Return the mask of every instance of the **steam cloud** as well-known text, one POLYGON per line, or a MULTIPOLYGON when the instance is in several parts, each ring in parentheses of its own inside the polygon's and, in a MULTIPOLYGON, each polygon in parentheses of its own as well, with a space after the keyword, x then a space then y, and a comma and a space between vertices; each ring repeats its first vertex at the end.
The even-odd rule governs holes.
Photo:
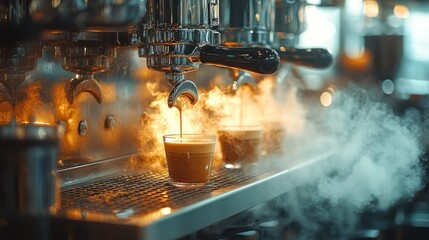
MULTIPOLYGON (((368 209, 375 211, 388 209, 402 201, 411 199, 423 186, 425 174, 420 159, 423 149, 419 142, 422 132, 422 125, 419 114, 414 113, 399 117, 385 104, 370 98, 368 91, 355 86, 335 92, 333 103, 329 107, 315 111, 300 101, 297 92, 297 86, 290 84, 280 104, 273 94, 273 79, 265 79, 259 82, 257 94, 253 93, 254 98, 247 102, 246 106, 252 116, 263 116, 265 122, 281 121, 287 133, 287 138, 293 137, 297 143, 286 141, 289 146, 302 147, 301 141, 313 142, 316 137, 333 144, 338 151, 328 168, 332 170, 329 175, 321 174, 318 180, 299 187, 275 200, 276 212, 279 207, 286 210, 288 215, 285 221, 299 223, 302 229, 296 239, 320 239, 320 231, 328 229, 330 235, 339 235, 355 230, 359 214, 368 209)), ((184 133, 210 132, 215 134, 220 119, 236 118, 239 100, 215 87, 208 91, 200 91, 200 99, 197 105, 184 107, 183 118, 183 127, 184 133)), ((143 118, 143 127, 141 131, 141 145, 144 146, 143 155, 149 155, 148 159, 153 159, 158 163, 163 157, 162 135, 168 133, 178 133, 178 112, 168 108, 166 103, 167 91, 149 82, 146 87, 154 98, 148 111, 152 111, 143 118)), ((267 214, 267 209, 254 209, 256 214, 267 214)))
POLYGON ((375 211, 385 211, 399 202, 411 199, 415 193, 423 187, 424 177, 424 172, 419 158, 423 150, 419 142, 422 127, 417 113, 408 114, 403 117, 396 116, 389 106, 371 99, 367 91, 354 86, 348 89, 337 91, 333 104, 324 111, 319 111, 315 114, 308 114, 305 129, 313 129, 312 133, 302 131, 302 135, 328 135, 339 151, 329 169, 333 170, 332 174, 324 175, 318 180, 287 193, 276 201, 275 205, 286 209, 289 215, 287 221, 299 223, 302 228, 296 239, 321 239, 320 232, 336 236, 355 230, 359 214, 368 209, 375 211))
MULTIPOLYGON (((198 104, 192 105, 185 99, 179 99, 182 106, 182 129, 184 134, 201 133, 212 134, 216 135, 219 124, 244 125, 253 125, 262 121, 260 111, 259 104, 254 96, 255 94, 248 88, 243 88, 234 95, 217 87, 213 87, 207 90, 200 89, 198 104), (240 115, 243 115, 242 120, 240 120, 240 115)), ((149 165, 156 168, 164 166, 165 158, 162 136, 168 134, 176 134, 180 133, 180 121, 178 108, 169 108, 167 104, 168 90, 159 85, 159 81, 148 81, 145 85, 147 91, 152 98, 151 102, 143 117, 143 121, 139 136, 142 156, 146 159, 151 159, 149 165)), ((216 149, 215 154, 220 155, 219 144, 216 144, 216 149)))

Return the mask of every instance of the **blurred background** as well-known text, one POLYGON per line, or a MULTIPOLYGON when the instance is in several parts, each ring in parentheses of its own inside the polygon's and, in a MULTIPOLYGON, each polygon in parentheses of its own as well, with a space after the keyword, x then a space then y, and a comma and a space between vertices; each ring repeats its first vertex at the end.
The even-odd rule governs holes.
POLYGON ((427 239, 429 235, 429 198, 427 165, 429 100, 429 2, 402 0, 79 0, 3 0, 0 7, 0 239, 139 239, 427 239), (246 125, 258 124, 264 128, 258 164, 239 169, 226 169, 218 135, 210 184, 202 189, 182 190, 170 185, 162 135, 176 133, 208 133, 217 135, 220 125, 231 122, 246 125))

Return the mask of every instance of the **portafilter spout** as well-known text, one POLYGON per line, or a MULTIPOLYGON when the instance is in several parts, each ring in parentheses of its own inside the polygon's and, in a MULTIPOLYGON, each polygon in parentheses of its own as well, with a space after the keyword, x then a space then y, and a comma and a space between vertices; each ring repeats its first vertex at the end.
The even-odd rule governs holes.
POLYGON ((103 100, 101 87, 97 81, 98 80, 94 79, 94 75, 92 74, 85 75, 83 74, 76 74, 76 77, 71 79, 70 81, 66 82, 65 89, 66 98, 70 104, 73 104, 78 95, 79 95, 84 92, 90 93, 98 103, 102 103, 103 100))
POLYGON ((233 78, 233 83, 231 88, 231 92, 234 93, 242 86, 245 85, 249 86, 253 88, 256 88, 256 81, 251 75, 251 74, 245 71, 237 70, 231 70, 230 73, 232 80, 233 78))
POLYGON ((79 95, 84 92, 90 93, 99 104, 103 101, 102 90, 98 82, 94 77, 95 74, 107 71, 109 69, 110 63, 116 55, 117 33, 93 32, 75 32, 66 37, 56 52, 56 57, 62 58, 62 67, 66 70, 75 73, 77 76, 66 83, 65 88, 66 97, 69 103, 73 104, 77 97, 79 95))
POLYGON ((166 76, 166 80, 169 82, 172 87, 168 97, 168 104, 169 108, 171 108, 175 106, 177 106, 177 99, 182 96, 184 96, 188 98, 193 105, 197 103, 198 99, 198 91, 196 86, 192 81, 184 79, 184 75, 180 73, 166 73, 165 76, 166 76))

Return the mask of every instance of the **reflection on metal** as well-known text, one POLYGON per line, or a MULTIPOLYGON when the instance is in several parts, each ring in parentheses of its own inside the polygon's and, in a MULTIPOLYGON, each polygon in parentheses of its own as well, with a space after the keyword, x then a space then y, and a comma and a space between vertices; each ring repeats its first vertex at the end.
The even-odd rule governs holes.
POLYGON ((61 119, 61 120, 58 121, 57 124, 58 133, 60 137, 64 136, 65 132, 69 131, 68 130, 67 122, 61 119))
POLYGON ((78 134, 81 136, 85 136, 88 130, 88 125, 87 120, 81 120, 78 125, 78 134))
POLYGON ((12 100, 8 93, 7 89, 5 87, 1 82, 0 85, 0 103, 7 102, 12 103, 12 100))
POLYGON ((161 208, 160 211, 163 215, 167 215, 171 214, 172 210, 170 207, 163 207, 165 208, 161 208))
POLYGON ((32 20, 39 24, 52 25, 60 28, 77 29, 85 28, 98 31, 126 31, 128 26, 131 24, 136 24, 145 13, 146 9, 146 0, 95 1, 71 1, 49 0, 32 0, 30 4, 29 11, 32 20))
POLYGON ((107 130, 114 130, 116 126, 116 122, 114 116, 112 114, 108 114, 106 117, 104 124, 104 128, 107 130))
POLYGON ((194 104, 198 99, 198 93, 194 84, 188 80, 183 81, 183 74, 197 70, 200 64, 191 60, 198 57, 199 49, 205 45, 218 45, 220 41, 220 35, 215 29, 219 24, 219 6, 217 0, 180 0, 176 1, 162 0, 148 0, 147 9, 147 14, 143 17, 142 22, 132 35, 133 37, 132 43, 138 46, 138 50, 139 56, 147 58, 147 65, 149 69, 166 73, 166 79, 173 87, 170 93, 168 103, 169 107, 174 106, 176 99, 181 95, 187 96, 194 104), (182 75, 177 77, 174 75, 182 75))
POLYGON ((267 46, 274 41, 274 34, 273 30, 274 26, 274 0, 257 1, 253 0, 222 0, 220 3, 220 22, 219 31, 221 32, 222 42, 223 45, 232 46, 267 46))

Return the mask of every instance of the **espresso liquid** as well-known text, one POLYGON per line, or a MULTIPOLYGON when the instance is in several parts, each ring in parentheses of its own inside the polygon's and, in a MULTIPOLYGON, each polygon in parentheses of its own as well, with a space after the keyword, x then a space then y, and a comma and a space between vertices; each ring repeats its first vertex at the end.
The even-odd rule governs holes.
POLYGON ((180 136, 182 139, 182 109, 181 105, 177 103, 177 104, 173 106, 176 107, 178 109, 179 113, 180 129, 180 136))
POLYGON ((166 156, 170 178, 173 184, 188 183, 206 183, 209 181, 212 167, 215 143, 213 142, 164 142, 166 156))
POLYGON ((248 164, 257 162, 260 156, 262 144, 261 145, 262 131, 260 128, 259 130, 219 130, 218 133, 219 137, 219 141, 221 145, 221 149, 223 160, 225 164, 230 164, 240 166, 244 164, 248 164))

